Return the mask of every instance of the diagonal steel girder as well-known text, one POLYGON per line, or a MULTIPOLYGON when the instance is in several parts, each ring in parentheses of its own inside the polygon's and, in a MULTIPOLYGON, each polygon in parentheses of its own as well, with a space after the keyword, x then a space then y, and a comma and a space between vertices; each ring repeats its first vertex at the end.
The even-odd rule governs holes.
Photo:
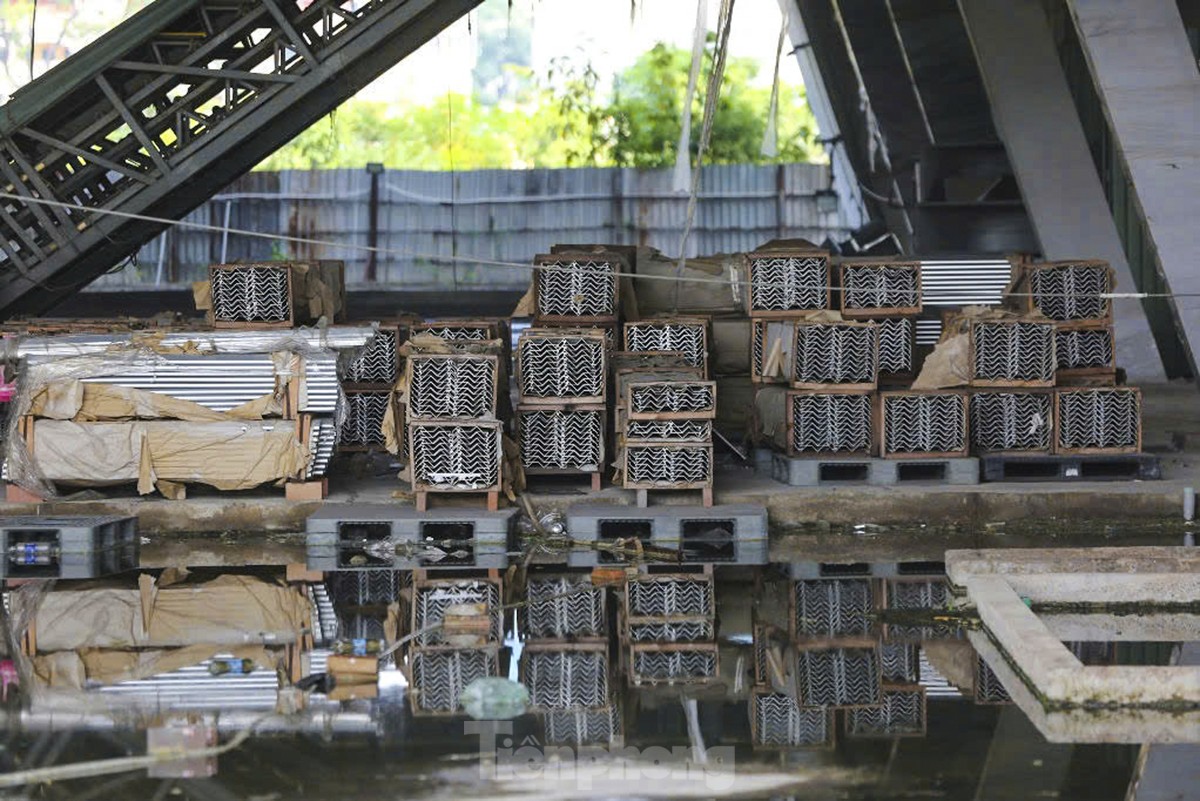
POLYGON ((217 0, 160 0, 132 20, 158 21, 154 32, 134 39, 119 28, 79 54, 73 70, 46 73, 57 80, 57 95, 25 98, 0 109, 0 190, 22 199, 0 198, 0 318, 45 312, 159 234, 164 225, 95 212, 91 208, 177 219, 187 214, 478 4, 481 0, 317 0, 301 9, 296 0, 262 0, 246 4, 217 0), (39 198, 86 206, 90 210, 68 209, 32 202, 39 198), (118 139, 108 133, 123 126, 125 135, 118 139), (225 102, 213 112, 212 97, 225 102), (93 104, 86 114, 79 111, 81 103, 93 104))

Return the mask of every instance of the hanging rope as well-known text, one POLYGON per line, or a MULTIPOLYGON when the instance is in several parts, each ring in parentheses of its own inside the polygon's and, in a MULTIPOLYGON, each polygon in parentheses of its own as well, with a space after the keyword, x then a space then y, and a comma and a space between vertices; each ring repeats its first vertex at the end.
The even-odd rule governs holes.
MULTIPOLYGON (((717 35, 712 66, 706 91, 704 113, 691 190, 689 196, 679 251, 679 260, 673 276, 679 280, 686 264, 686 249, 694 219, 701 173, 700 169, 711 138, 713 123, 719 98, 728 48, 734 0, 722 0, 717 23, 717 35)), ((680 283, 674 285, 672 309, 678 311, 680 283)))

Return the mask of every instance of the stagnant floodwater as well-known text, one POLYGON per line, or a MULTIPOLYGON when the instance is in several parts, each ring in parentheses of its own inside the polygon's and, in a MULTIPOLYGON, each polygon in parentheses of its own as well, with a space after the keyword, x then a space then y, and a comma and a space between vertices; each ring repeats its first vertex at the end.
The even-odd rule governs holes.
MULTIPOLYGON (((736 560, 707 572, 697 566, 656 566, 648 573, 654 590, 637 602, 626 584, 604 589, 599 608, 586 608, 584 595, 550 594, 551 601, 572 606, 547 626, 583 626, 564 653, 602 627, 608 645, 590 647, 602 667, 589 673, 587 662, 558 663, 551 681, 533 676, 539 645, 530 645, 528 608, 520 604, 504 614, 505 644, 495 671, 535 687, 535 698, 581 699, 588 710, 527 714, 492 729, 455 715, 416 715, 400 671, 383 671, 378 698, 336 705, 311 697, 305 733, 264 732, 220 757, 215 777, 152 779, 144 770, 24 788, 23 797, 93 799, 240 799, 575 798, 1050 799, 1092 801, 1125 798, 1142 748, 1134 743, 1047 743, 951 621, 920 617, 898 623, 880 610, 941 608, 948 591, 936 561, 738 565, 736 560), (660 684, 652 676, 671 667, 638 661, 633 645, 669 640, 713 660, 681 670, 717 675, 705 681, 660 684), (789 707, 797 694, 808 703, 789 707)), ((4 772, 146 753, 146 732, 121 724, 76 728, 35 714, 23 732, 12 715, 0 762, 4 772)), ((160 711, 173 702, 216 715, 224 741, 247 721, 273 721, 274 679, 262 669, 247 677, 213 677, 200 668, 128 689, 130 697, 159 698, 160 711)), ((398 571, 329 573, 327 588, 343 636, 381 637, 387 602, 412 584, 398 571)), ((1067 643, 1084 664, 1166 664, 1172 643, 1067 643)), ((588 572, 533 565, 525 580, 525 599, 539 580, 587 581, 588 572)), ((160 716, 142 711, 143 724, 160 716)))

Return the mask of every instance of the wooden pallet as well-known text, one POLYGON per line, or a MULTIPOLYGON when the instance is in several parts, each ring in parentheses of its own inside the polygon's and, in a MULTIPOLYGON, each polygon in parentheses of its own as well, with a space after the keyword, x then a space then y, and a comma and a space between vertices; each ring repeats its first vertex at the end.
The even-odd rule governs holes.
POLYGON ((884 259, 849 258, 838 260, 837 269, 841 316, 846 319, 859 319, 898 316, 919 315, 923 308, 921 300, 922 290, 920 261, 893 261, 884 259), (848 268, 853 269, 902 270, 914 274, 917 301, 914 305, 890 307, 886 306, 864 308, 860 307, 848 307, 846 303, 845 276, 848 268))

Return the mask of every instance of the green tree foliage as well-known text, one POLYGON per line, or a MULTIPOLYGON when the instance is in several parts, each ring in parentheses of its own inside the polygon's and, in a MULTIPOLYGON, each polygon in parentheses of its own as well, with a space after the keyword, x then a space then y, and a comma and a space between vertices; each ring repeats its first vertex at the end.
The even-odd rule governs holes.
MULTIPOLYGON (((533 76, 526 67, 506 64, 507 78, 487 84, 505 87, 505 97, 491 103, 488 97, 451 94, 427 106, 394 105, 353 100, 303 133, 260 165, 260 169, 316 169, 360 166, 377 161, 391 168, 439 170, 456 169, 605 166, 664 167, 674 163, 691 52, 658 44, 616 78, 611 94, 601 91, 600 78, 589 64, 568 57, 556 60, 546 76, 533 76)), ((777 123, 780 154, 773 160, 761 157, 760 148, 769 110, 770 86, 751 86, 758 67, 751 59, 735 58, 728 60, 706 163, 823 162, 815 122, 801 86, 781 84, 777 123)), ((709 51, 693 105, 692 152, 694 157, 700 133, 709 51)))

